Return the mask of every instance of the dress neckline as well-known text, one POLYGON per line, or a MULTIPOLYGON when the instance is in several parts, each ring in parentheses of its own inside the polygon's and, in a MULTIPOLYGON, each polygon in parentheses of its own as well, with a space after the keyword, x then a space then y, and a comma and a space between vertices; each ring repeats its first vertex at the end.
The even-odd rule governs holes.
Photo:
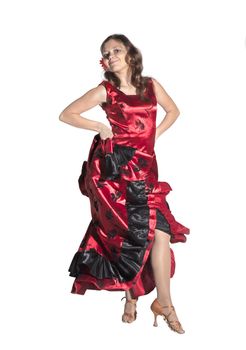
POLYGON ((120 90, 114 85, 109 81, 107 79, 107 81, 112 87, 126 96, 131 96, 129 97, 136 96, 140 96, 137 94, 127 94, 120 90))

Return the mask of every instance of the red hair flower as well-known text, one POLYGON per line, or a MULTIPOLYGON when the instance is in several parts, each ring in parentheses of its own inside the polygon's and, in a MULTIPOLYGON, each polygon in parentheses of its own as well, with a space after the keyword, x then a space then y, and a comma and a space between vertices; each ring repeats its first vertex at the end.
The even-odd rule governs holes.
POLYGON ((99 62, 105 71, 107 70, 107 66, 105 64, 103 60, 103 58, 101 58, 99 62))

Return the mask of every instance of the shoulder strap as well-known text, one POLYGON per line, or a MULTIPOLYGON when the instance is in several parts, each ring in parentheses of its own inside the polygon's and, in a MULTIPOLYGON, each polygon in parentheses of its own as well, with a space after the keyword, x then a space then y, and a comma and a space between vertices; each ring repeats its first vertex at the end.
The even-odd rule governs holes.
POLYGON ((99 86, 100 85, 104 85, 107 90, 110 89, 111 85, 107 80, 105 80, 101 81, 98 85, 99 86))
POLYGON ((107 102, 105 102, 111 104, 112 102, 112 87, 110 83, 106 80, 101 81, 98 85, 99 87, 99 85, 103 85, 105 87, 107 95, 107 102))
POLYGON ((153 81, 151 77, 150 77, 148 81, 149 91, 149 95, 156 100, 155 92, 154 90, 153 81))

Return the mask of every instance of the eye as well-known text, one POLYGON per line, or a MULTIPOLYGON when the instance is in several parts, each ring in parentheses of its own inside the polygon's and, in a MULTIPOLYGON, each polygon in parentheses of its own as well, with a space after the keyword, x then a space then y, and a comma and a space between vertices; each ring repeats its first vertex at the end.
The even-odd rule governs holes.
POLYGON ((109 54, 103 54, 103 58, 106 59, 110 58, 109 57, 109 54))

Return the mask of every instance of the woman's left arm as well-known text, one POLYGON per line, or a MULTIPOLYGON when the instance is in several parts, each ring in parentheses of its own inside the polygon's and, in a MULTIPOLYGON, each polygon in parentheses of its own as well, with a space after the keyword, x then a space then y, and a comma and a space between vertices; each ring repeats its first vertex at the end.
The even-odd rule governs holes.
POLYGON ((155 140, 156 141, 159 136, 165 131, 175 122, 181 112, 179 110, 175 103, 165 90, 163 87, 156 79, 152 78, 154 91, 156 96, 157 102, 161 107, 165 110, 166 114, 164 118, 161 123, 160 123, 156 129, 156 133, 155 140))

